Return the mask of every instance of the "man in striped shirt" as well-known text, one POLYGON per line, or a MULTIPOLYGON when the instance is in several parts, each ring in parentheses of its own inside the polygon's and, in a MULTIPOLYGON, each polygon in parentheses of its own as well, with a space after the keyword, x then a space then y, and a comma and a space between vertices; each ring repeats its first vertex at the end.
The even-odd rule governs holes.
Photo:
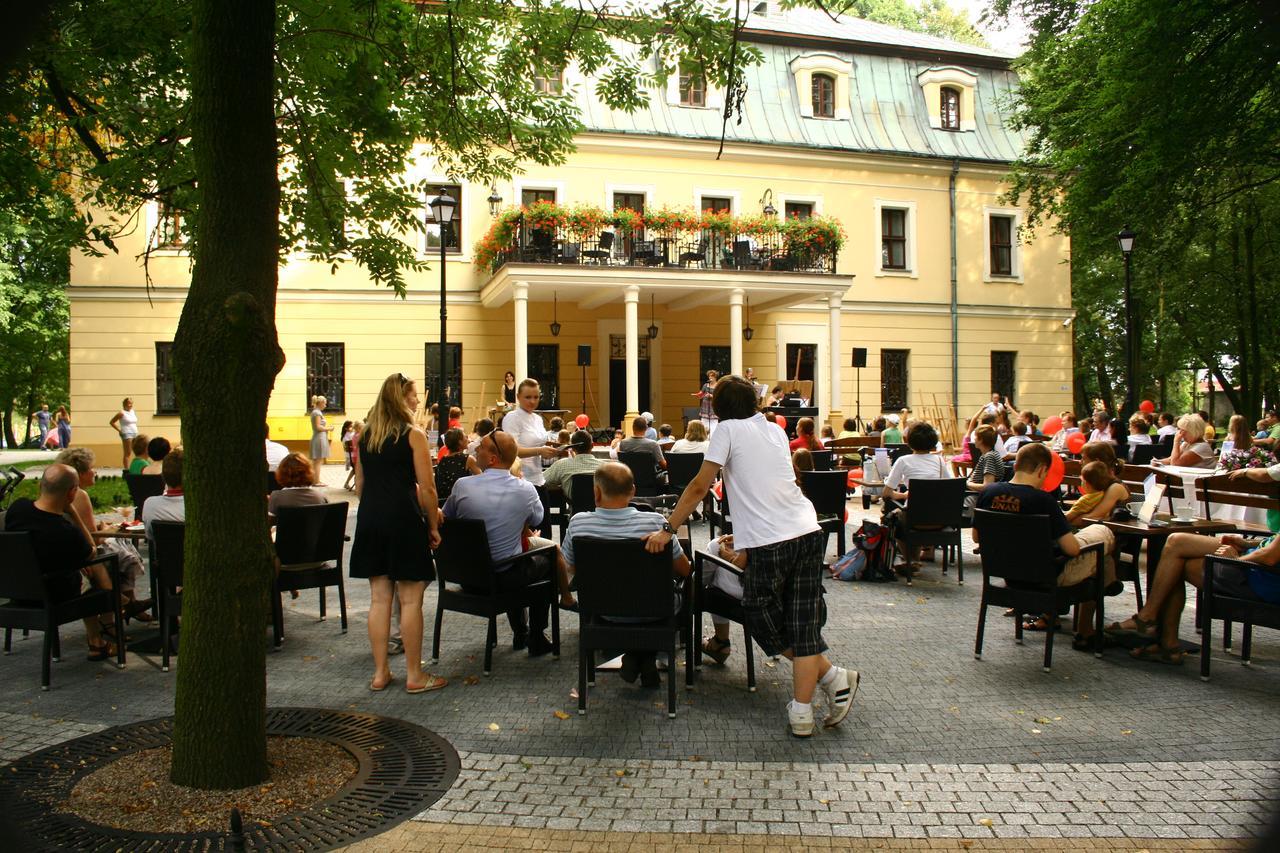
MULTIPOLYGON (((574 536, 588 536, 609 539, 641 539, 663 528, 666 519, 658 513, 641 511, 628 505, 635 492, 634 478, 630 469, 619 462, 606 462, 596 469, 594 475, 594 496, 597 509, 593 512, 575 514, 570 522, 560 548, 571 575, 574 569, 574 536)), ((654 688, 661 686, 656 664, 656 652, 624 653, 621 676, 630 683, 634 683, 639 675, 643 687, 654 688)), ((687 578, 691 570, 689 559, 684 553, 677 538, 672 538, 673 574, 687 578)), ((680 606, 673 585, 673 606, 680 606)))

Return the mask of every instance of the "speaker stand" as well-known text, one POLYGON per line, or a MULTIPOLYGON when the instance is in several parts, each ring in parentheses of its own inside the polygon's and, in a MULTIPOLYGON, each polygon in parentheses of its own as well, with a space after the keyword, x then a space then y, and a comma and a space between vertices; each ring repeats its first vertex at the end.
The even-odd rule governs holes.
POLYGON ((863 423, 860 414, 860 372, 861 368, 855 368, 856 376, 856 410, 855 415, 856 427, 859 431, 863 431, 863 423))
POLYGON ((587 386, 586 383, 587 366, 583 363, 582 368, 582 394, 583 394, 580 412, 586 413, 587 386))

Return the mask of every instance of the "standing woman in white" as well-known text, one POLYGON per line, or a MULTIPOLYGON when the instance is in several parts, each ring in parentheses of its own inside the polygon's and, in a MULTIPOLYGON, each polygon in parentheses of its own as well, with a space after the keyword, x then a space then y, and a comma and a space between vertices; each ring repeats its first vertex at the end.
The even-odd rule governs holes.
POLYGON ((129 465, 132 440, 138 435, 138 421, 136 413, 133 409, 133 402, 131 398, 125 398, 122 402, 122 409, 114 415, 109 424, 118 431, 122 446, 122 469, 127 469, 129 465))
POLYGON ((539 535, 546 539, 551 539, 551 528, 547 494, 542 465, 542 458, 555 458, 560 452, 547 445, 547 430, 541 416, 535 411, 540 400, 540 386, 536 379, 527 378, 519 383, 516 395, 516 408, 503 417, 501 428, 515 439, 523 478, 536 487, 543 509, 543 519, 539 535))
POLYGON ((858 672, 832 665, 824 653, 828 648, 820 632, 827 618, 822 586, 824 541, 813 506, 796 485, 786 434, 757 411, 756 389, 741 376, 727 375, 716 384, 711 402, 720 425, 712 435, 699 473, 685 490, 663 529, 646 537, 648 551, 658 554, 667 546, 674 532, 703 501, 718 475, 722 473, 734 520, 734 548, 748 554, 743 580, 743 607, 752 636, 769 656, 783 655, 793 661, 793 698, 788 707, 790 730, 795 737, 809 737, 814 731, 813 694, 819 686, 826 697, 825 727, 837 726, 848 714, 859 682, 858 672))
POLYGON ((310 415, 312 434, 310 442, 310 454, 313 470, 313 484, 317 485, 321 484, 321 471, 330 451, 328 432, 329 428, 323 412, 328 400, 323 396, 316 395, 311 398, 312 409, 310 415))

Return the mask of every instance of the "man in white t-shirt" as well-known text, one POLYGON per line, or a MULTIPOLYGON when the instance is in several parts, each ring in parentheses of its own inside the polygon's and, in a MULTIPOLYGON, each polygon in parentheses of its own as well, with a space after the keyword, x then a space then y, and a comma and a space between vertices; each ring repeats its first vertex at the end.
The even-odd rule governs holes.
POLYGON ((719 424, 711 439, 698 475, 684 491, 664 528, 646 538, 648 550, 657 554, 665 548, 675 530, 700 506, 718 473, 723 475, 726 498, 733 508, 735 548, 748 552, 742 604, 753 639, 770 655, 784 655, 793 661, 793 698, 787 709, 792 735, 806 738, 814 732, 813 693, 821 686, 827 701, 826 727, 838 725, 848 714, 858 685, 859 673, 833 665, 824 653, 828 648, 821 634, 826 612, 822 594, 824 540, 813 507, 797 486, 785 433, 757 411, 755 389, 743 377, 729 375, 717 381, 711 402, 719 424))
POLYGON ((515 439, 523 476, 526 481, 535 486, 543 507, 540 534, 545 539, 551 539, 551 525, 542 462, 543 458, 553 459, 559 455, 559 451, 547 445, 547 430, 541 416, 535 412, 541 396, 540 386, 536 379, 526 378, 517 387, 517 408, 506 414, 502 422, 502 430, 515 439))

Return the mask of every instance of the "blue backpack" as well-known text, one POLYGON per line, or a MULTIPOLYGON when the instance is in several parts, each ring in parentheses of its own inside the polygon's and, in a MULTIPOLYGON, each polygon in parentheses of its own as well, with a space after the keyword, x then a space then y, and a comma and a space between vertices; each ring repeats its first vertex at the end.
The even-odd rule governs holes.
POLYGON ((835 579, 846 581, 878 582, 895 581, 896 577, 889 566, 889 530, 883 526, 869 520, 864 520, 859 530, 853 535, 850 549, 832 566, 832 573, 835 579))

